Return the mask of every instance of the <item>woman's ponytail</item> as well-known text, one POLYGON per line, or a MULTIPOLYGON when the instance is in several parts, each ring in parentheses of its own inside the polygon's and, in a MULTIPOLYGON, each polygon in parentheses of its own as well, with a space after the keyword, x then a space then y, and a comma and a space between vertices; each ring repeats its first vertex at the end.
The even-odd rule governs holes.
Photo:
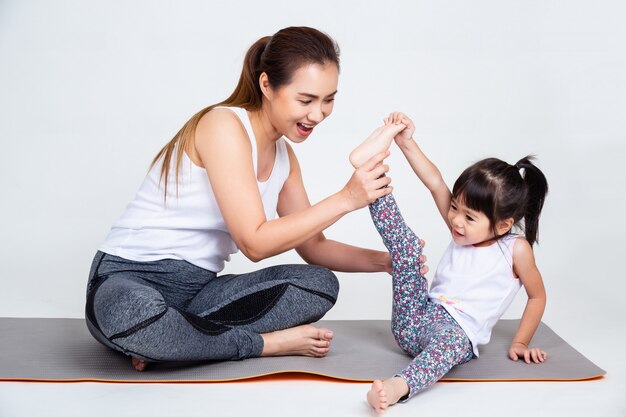
POLYGON ((538 231, 539 219, 548 190, 548 186, 546 178, 540 169, 532 163, 533 157, 527 156, 518 161, 514 166, 519 170, 522 177, 527 188, 527 199, 523 215, 524 219, 524 223, 525 237, 531 246, 538 241, 538 231))
POLYGON ((247 110, 256 110, 260 108, 262 103, 262 93, 259 84, 259 77, 264 70, 262 67, 262 56, 268 44, 272 38, 271 36, 265 36, 256 41, 248 50, 245 56, 241 74, 237 85, 232 94, 225 100, 221 104, 241 107, 247 110))
MULTIPOLYGON (((271 37, 267 36, 255 42, 248 50, 245 56, 241 74, 237 85, 232 94, 224 101, 204 108, 191 117, 179 131, 160 151, 154 158, 150 166, 154 166, 163 157, 163 162, 159 180, 164 183, 164 203, 167 199, 168 183, 172 158, 175 158, 175 175, 178 180, 179 176, 181 162, 185 150, 193 139, 198 123, 204 115, 216 106, 226 106, 241 107, 247 110, 258 110, 262 104, 262 93, 258 84, 258 80, 260 73, 261 57, 271 37)), ((178 195, 178 181, 176 185, 178 195)))

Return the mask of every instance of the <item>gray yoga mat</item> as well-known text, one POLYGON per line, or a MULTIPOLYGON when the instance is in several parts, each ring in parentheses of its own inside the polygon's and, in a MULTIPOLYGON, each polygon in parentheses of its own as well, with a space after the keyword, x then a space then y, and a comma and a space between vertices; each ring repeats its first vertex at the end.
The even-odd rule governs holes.
MULTIPOLYGON (((257 358, 231 362, 151 363, 146 371, 139 372, 132 370, 129 358, 102 346, 90 336, 82 319, 27 318, 0 318, 0 380, 73 382, 78 381, 136 382, 208 382, 229 381, 290 372, 320 375, 343 380, 368 381, 390 377, 405 367, 412 360, 398 348, 391 334, 389 321, 322 321, 317 324, 332 329, 335 334, 330 353, 325 358, 287 357, 257 358)), ((518 324, 518 320, 501 320, 494 329, 491 343, 481 348, 481 358, 456 367, 447 374, 444 380, 463 381, 549 381, 594 379, 606 373, 574 349, 542 322, 532 342, 548 352, 549 357, 546 363, 529 365, 522 362, 513 362, 507 358, 507 348, 518 324)))

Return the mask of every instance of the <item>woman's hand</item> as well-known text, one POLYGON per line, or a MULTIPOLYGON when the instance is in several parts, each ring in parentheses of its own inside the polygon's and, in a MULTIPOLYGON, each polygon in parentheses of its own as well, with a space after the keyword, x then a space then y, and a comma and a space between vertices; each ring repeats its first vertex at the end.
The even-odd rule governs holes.
POLYGON ((413 140, 413 136, 415 129, 415 127, 411 119, 404 114, 400 112, 393 112, 387 117, 383 120, 385 125, 389 125, 391 124, 398 125, 402 125, 406 126, 403 130, 398 133, 394 138, 397 145, 402 146, 409 142, 413 140))
MULTIPOLYGON (((419 258, 420 266, 421 264, 420 271, 421 275, 425 276, 429 272, 429 268, 426 264, 427 260, 427 256, 422 253, 419 258)), ((392 263, 391 256, 387 253, 385 253, 385 267, 384 271, 392 275, 392 263)), ((419 241, 423 249, 426 244, 421 238, 419 241)))
POLYGON ((526 345, 520 342, 513 342, 509 349, 509 358, 516 362, 519 358, 523 358, 526 363, 530 365, 531 360, 535 363, 540 363, 544 362, 547 358, 547 353, 539 348, 530 348, 526 345))
MULTIPOLYGON (((423 276, 427 274, 429 270, 429 268, 426 264, 427 260, 427 256, 423 254, 423 251, 419 258, 420 263, 421 265, 420 272, 423 276)), ((425 246, 425 241, 421 239, 419 239, 420 244, 422 248, 422 250, 425 246)))
POLYGON ((391 193, 394 187, 389 186, 392 178, 382 175, 389 171, 389 166, 381 164, 385 158, 389 156, 389 150, 376 154, 355 170, 349 181, 340 193, 346 201, 349 211, 352 211, 363 207, 381 197, 391 193))

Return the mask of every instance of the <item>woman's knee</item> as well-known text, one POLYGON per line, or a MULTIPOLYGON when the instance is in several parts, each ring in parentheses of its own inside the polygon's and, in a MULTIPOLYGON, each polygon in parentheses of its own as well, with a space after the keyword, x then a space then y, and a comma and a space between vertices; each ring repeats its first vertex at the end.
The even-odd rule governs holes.
POLYGON ((278 267, 282 269, 281 274, 286 277, 287 281, 293 286, 313 292, 321 293, 325 298, 332 299, 333 305, 337 298, 339 290, 339 282, 335 274, 327 268, 315 265, 283 265, 278 267))
POLYGON ((314 265, 309 266, 313 271, 314 280, 317 282, 322 291, 326 292, 331 297, 336 300, 338 296, 339 288, 339 282, 337 277, 334 272, 333 272, 327 268, 314 265))
POLYGON ((155 289, 149 286, 130 279, 112 277, 107 279, 88 297, 93 297, 91 301, 94 318, 98 327, 105 337, 109 338, 133 328, 164 314, 168 307, 161 293, 155 289))
POLYGON ((293 265, 288 267, 291 277, 288 281, 288 287, 284 295, 286 306, 288 306, 289 313, 293 321, 289 324, 294 325, 314 322, 319 320, 335 305, 339 290, 339 283, 335 274, 327 268, 313 265, 293 265))

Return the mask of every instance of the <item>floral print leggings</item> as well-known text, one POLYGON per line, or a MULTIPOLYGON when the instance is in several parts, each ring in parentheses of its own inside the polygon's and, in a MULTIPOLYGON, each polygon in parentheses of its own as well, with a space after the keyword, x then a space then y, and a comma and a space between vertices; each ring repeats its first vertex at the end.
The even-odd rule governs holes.
POLYGON ((410 391, 403 401, 432 385, 446 374, 453 366, 467 362, 473 357, 472 345, 464 331, 442 306, 429 300, 427 279, 420 273, 421 264, 419 260, 422 250, 418 237, 405 223, 393 196, 389 194, 376 200, 369 207, 372 220, 392 258, 393 299, 392 316, 392 332, 399 346, 408 354, 415 357, 408 367, 395 376, 401 376, 408 384, 410 391))

